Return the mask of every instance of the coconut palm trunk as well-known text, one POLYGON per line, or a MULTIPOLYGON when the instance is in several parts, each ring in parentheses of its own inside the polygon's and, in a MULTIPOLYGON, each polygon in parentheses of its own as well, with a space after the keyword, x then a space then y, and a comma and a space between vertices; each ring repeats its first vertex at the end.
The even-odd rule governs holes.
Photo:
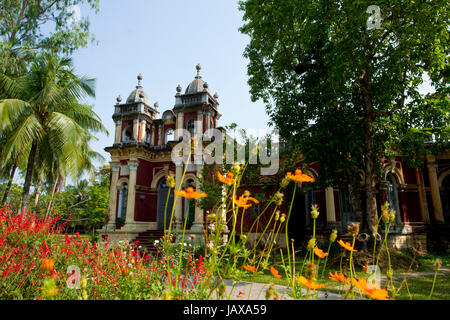
POLYGON ((8 196, 13 182, 14 176, 18 166, 18 161, 16 160, 11 169, 11 172, 9 178, 8 183, 4 192, 3 197, 1 204, 1 206, 5 206, 4 205, 7 201, 8 196))
POLYGON ((22 196, 21 208, 21 212, 23 212, 27 210, 28 206, 28 202, 29 198, 32 179, 35 160, 37 152, 37 142, 34 141, 32 144, 28 159, 28 160, 24 185, 22 196))

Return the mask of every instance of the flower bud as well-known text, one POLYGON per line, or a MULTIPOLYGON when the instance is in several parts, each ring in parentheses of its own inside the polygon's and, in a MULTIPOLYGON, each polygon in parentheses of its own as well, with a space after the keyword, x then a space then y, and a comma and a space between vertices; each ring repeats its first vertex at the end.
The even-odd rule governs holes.
POLYGON ((282 215, 281 213, 280 223, 283 223, 284 222, 286 218, 286 214, 284 212, 282 215))
POLYGON ((305 274, 305 278, 309 280, 314 280, 314 277, 316 272, 316 268, 314 264, 310 262, 308 262, 306 268, 305 274))
POLYGON ((175 179, 174 179, 172 171, 169 171, 169 175, 166 179, 166 183, 169 188, 174 188, 175 186, 175 179))
POLYGON ((318 206, 317 204, 316 204, 312 206, 311 215, 311 216, 313 219, 317 219, 319 215, 318 206))
POLYGON ((392 210, 390 212, 389 219, 390 217, 389 222, 391 222, 391 223, 395 221, 395 216, 396 218, 395 212, 396 211, 392 210))
POLYGON ((284 195, 282 193, 278 192, 277 192, 274 197, 274 202, 276 206, 281 206, 283 202, 283 199, 284 195))
POLYGON ((355 236, 359 233, 360 223, 356 222, 355 222, 348 224, 348 232, 352 234, 354 236, 355 236))
POLYGON ((278 221, 280 217, 280 212, 278 209, 275 214, 275 221, 278 221))
POLYGON ((333 229, 331 235, 330 233, 329 241, 331 242, 335 242, 337 238, 337 230, 335 229, 333 229))
POLYGON ((437 271, 439 271, 442 265, 442 260, 440 259, 436 259, 434 264, 436 272, 437 271))
POLYGON ((287 187, 289 185, 290 181, 291 180, 287 177, 284 177, 281 182, 280 185, 282 189, 283 187, 283 189, 287 187))
POLYGON ((266 300, 269 300, 272 296, 274 294, 274 290, 272 286, 270 286, 266 291, 266 300))
POLYGON ((316 242, 314 238, 312 238, 308 241, 307 248, 309 250, 313 250, 311 249, 315 248, 316 244, 316 242))

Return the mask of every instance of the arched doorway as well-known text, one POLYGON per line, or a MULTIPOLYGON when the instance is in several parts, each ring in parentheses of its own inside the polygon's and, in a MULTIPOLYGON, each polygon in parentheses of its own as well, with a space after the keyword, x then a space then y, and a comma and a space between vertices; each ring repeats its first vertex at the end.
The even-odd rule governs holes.
POLYGON ((164 230, 168 228, 170 224, 170 219, 171 217, 174 198, 173 190, 172 188, 171 192, 169 196, 169 188, 166 183, 166 179, 163 179, 160 183, 158 187, 157 210, 157 226, 159 230, 164 230), (165 208, 167 203, 167 209, 165 208))
POLYGON ((400 209, 398 193, 398 188, 397 181, 394 175, 393 175, 389 173, 386 177, 387 186, 386 189, 387 196, 387 200, 389 204, 389 208, 394 210, 396 218, 395 219, 395 223, 397 224, 401 223, 400 209))
MULTIPOLYGON (((184 215, 188 213, 187 222, 187 228, 191 228, 190 227, 194 221, 195 217, 195 201, 191 200, 189 201, 186 199, 184 199, 184 212, 183 218, 185 217, 184 215), (188 208, 188 202, 189 204, 189 211, 188 208)), ((185 188, 186 190, 188 187, 192 187, 195 191, 196 189, 196 185, 194 179, 188 178, 185 183, 185 188)), ((183 219, 183 223, 184 223, 184 219, 183 219)))
POLYGON ((339 189, 339 205, 341 220, 342 230, 346 231, 349 223, 352 222, 356 221, 356 216, 354 212, 352 203, 349 191, 348 192, 348 187, 342 187, 340 188, 339 189))

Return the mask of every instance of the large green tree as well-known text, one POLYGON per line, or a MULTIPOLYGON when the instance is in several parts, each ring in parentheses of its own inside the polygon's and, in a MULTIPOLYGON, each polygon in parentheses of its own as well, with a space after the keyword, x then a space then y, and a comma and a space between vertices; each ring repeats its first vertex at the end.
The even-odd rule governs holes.
POLYGON ((10 159, 26 159, 25 180, 22 201, 22 210, 27 207, 34 170, 37 162, 47 169, 55 168, 55 173, 66 176, 71 175, 75 178, 85 166, 88 147, 88 141, 91 136, 90 132, 107 132, 100 119, 92 109, 92 106, 79 102, 87 96, 94 96, 94 80, 83 76, 76 75, 73 69, 71 59, 61 58, 54 54, 48 53, 43 53, 36 58, 26 76, 16 78, 12 78, 0 73, 0 126, 8 135, 6 141, 1 150, 1 163, 8 163, 10 159))
POLYGON ((244 0, 239 2, 246 24, 239 30, 251 38, 244 55, 249 59, 248 71, 252 100, 262 99, 267 105, 272 124, 279 128, 282 137, 289 139, 298 147, 306 161, 317 161, 323 174, 320 184, 345 183, 354 187, 354 196, 358 194, 359 176, 363 176, 364 194, 359 205, 364 210, 361 218, 366 232, 373 233, 377 214, 375 196, 378 167, 382 159, 395 153, 402 153, 402 148, 415 143, 415 151, 424 150, 424 134, 435 133, 438 142, 448 141, 449 111, 448 16, 449 4, 446 0, 424 1, 377 1, 374 9, 372 1, 287 0, 244 0), (434 92, 427 95, 421 94, 419 90, 425 75, 429 76, 434 92))

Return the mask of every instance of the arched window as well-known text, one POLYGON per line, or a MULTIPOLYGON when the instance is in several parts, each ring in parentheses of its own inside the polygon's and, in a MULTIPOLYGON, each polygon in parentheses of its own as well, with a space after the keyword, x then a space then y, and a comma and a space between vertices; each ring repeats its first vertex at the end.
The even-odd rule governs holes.
POLYGON ((187 121, 186 126, 186 130, 192 135, 196 134, 195 133, 195 120, 193 119, 191 119, 187 121))
POLYGON ((173 129, 169 129, 166 131, 165 140, 165 144, 168 144, 169 141, 173 141, 174 139, 174 131, 173 129))
POLYGON ((131 126, 128 126, 124 128, 122 136, 122 142, 127 142, 133 140, 133 135, 131 126))
POLYGON ((396 216, 395 222, 399 223, 401 222, 400 214, 400 210, 398 194, 397 180, 396 180, 395 176, 389 173, 386 177, 387 186, 386 193, 387 191, 387 196, 390 209, 394 209, 396 216))
POLYGON ((118 213, 117 217, 120 219, 124 219, 125 221, 127 204, 128 190, 128 186, 125 182, 121 184, 119 194, 119 198, 118 213))
POLYGON ((151 142, 151 131, 148 127, 146 130, 145 140, 145 144, 146 143, 150 144, 151 142))

